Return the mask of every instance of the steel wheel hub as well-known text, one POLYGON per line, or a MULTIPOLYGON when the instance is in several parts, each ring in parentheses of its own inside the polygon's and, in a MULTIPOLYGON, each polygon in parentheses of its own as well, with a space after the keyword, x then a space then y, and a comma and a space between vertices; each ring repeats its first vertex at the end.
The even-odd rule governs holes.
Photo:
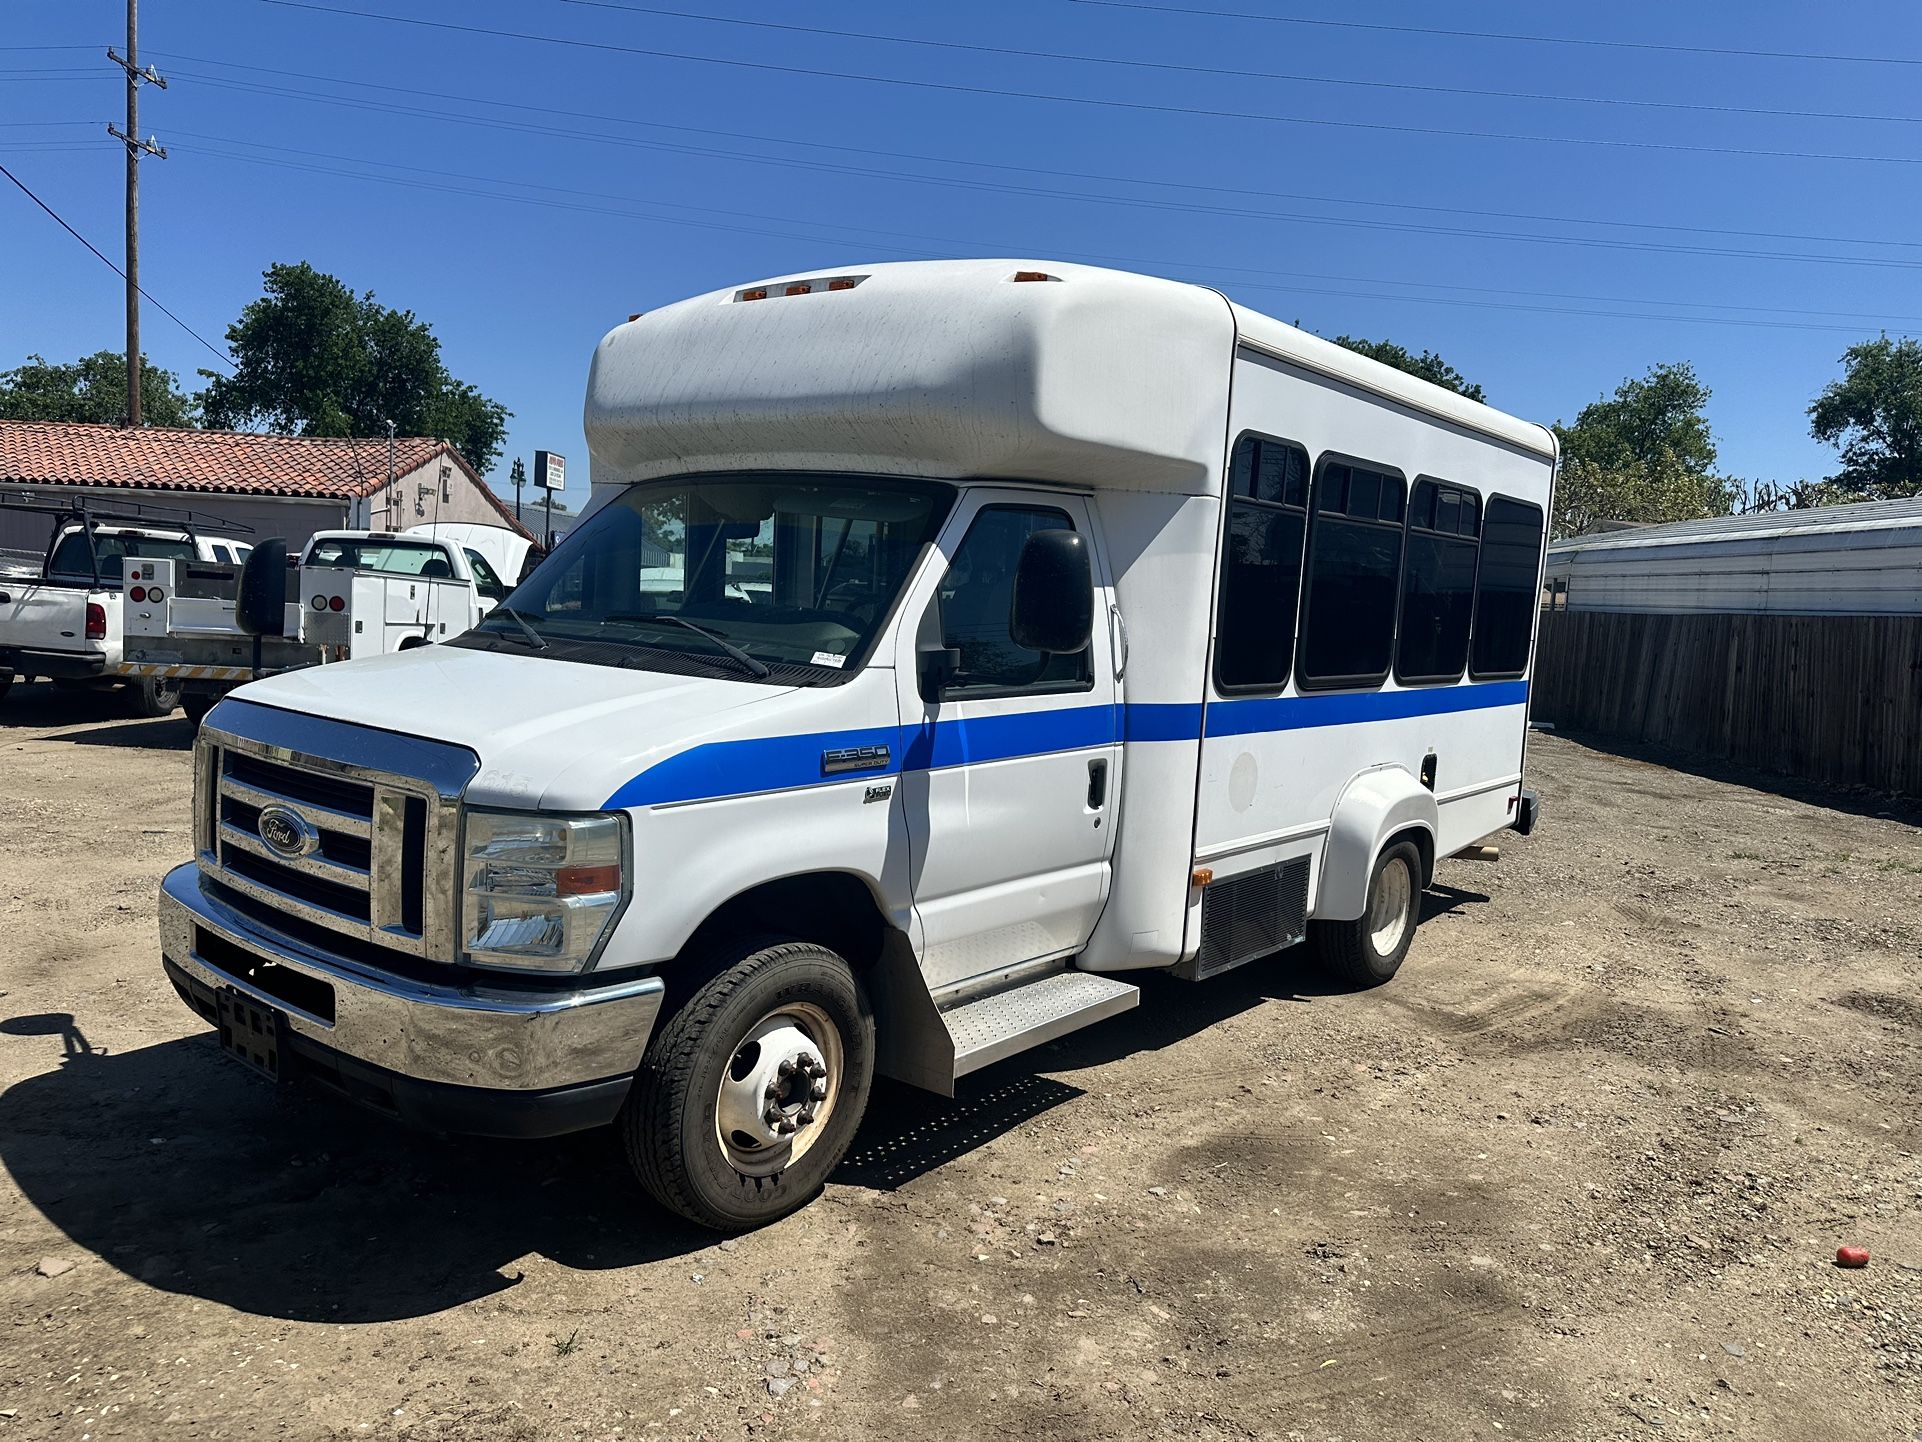
POLYGON ((1377 878, 1369 910, 1368 925, 1371 943, 1378 956, 1390 956, 1399 945, 1408 924, 1414 888, 1412 874, 1405 857, 1397 856, 1388 862, 1377 878))
POLYGON ((745 1175, 769 1175, 793 1163, 819 1135, 837 1099, 841 1073, 842 1044, 838 1031, 822 1010, 807 1003, 792 1003, 764 1017, 750 1029, 735 1050, 718 1089, 716 1117, 717 1137, 730 1163, 745 1175))

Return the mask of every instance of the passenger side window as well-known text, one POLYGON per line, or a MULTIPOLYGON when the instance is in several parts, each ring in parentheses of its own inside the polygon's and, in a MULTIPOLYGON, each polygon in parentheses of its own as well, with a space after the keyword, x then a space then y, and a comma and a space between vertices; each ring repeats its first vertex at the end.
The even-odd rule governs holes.
POLYGON ((1535 613, 1539 605, 1544 517, 1540 507, 1497 495, 1488 501, 1476 590, 1470 670, 1475 679, 1519 678, 1527 669, 1535 613))
POLYGON ((1413 490, 1409 508, 1405 561, 1402 579, 1395 675, 1402 684, 1452 682, 1461 679, 1468 655, 1482 505, 1475 492, 1429 479, 1420 479, 1413 490))
POLYGON ((1367 463, 1324 456, 1315 476, 1298 680, 1304 688, 1377 685, 1388 676, 1393 648, 1402 553, 1405 482, 1400 474, 1367 463))
POLYGON ((1229 509, 1220 580, 1215 667, 1217 688, 1222 691, 1279 689, 1286 684, 1293 660, 1307 510, 1309 467, 1307 454, 1299 445, 1247 434, 1239 439, 1230 461, 1228 480, 1229 509))
POLYGON ((1010 633, 1014 581, 1020 555, 1027 538, 1036 531, 1074 528, 1068 515, 1054 508, 994 506, 983 509, 970 525, 937 592, 944 645, 960 652, 960 665, 942 691, 946 698, 1016 693, 1086 690, 1092 686, 1090 649, 1067 655, 1050 655, 1017 646, 1010 633))
POLYGON ((507 589, 491 566, 481 554, 470 548, 464 548, 464 554, 473 573, 477 593, 484 598, 496 601, 506 598, 507 589))

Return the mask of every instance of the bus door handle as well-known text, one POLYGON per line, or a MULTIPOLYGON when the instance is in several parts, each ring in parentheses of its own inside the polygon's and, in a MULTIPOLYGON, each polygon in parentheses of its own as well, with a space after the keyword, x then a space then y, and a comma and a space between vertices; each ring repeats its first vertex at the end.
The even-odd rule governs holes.
POLYGON ((1089 779, 1087 804, 1090 810, 1101 810, 1105 804, 1109 763, 1104 757, 1088 761, 1089 779))

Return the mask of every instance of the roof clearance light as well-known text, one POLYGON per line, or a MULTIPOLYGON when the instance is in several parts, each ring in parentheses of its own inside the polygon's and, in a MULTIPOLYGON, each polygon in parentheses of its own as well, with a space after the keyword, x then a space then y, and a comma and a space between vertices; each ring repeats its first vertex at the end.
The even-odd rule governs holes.
POLYGON ((1057 279, 1044 272, 1036 271, 1017 271, 1011 279, 1016 282, 1044 282, 1057 279))
POLYGON ((857 282, 852 278, 843 277, 832 279, 828 282, 827 289, 831 291, 842 291, 854 289, 857 282))
POLYGON ((790 296, 809 294, 812 289, 811 284, 806 282, 788 285, 785 290, 785 295, 790 296))
POLYGON ((764 287, 745 289, 738 298, 743 301, 754 301, 767 298, 768 290, 764 287))

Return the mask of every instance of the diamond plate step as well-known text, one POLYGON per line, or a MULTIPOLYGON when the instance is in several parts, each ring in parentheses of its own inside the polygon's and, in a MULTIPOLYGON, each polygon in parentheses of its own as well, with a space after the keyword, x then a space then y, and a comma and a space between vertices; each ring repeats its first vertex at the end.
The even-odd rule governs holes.
POLYGON ((1139 987, 1104 976, 1069 969, 958 1005, 941 1013, 954 1043, 954 1076, 960 1076, 1135 1007, 1141 998, 1139 987))

